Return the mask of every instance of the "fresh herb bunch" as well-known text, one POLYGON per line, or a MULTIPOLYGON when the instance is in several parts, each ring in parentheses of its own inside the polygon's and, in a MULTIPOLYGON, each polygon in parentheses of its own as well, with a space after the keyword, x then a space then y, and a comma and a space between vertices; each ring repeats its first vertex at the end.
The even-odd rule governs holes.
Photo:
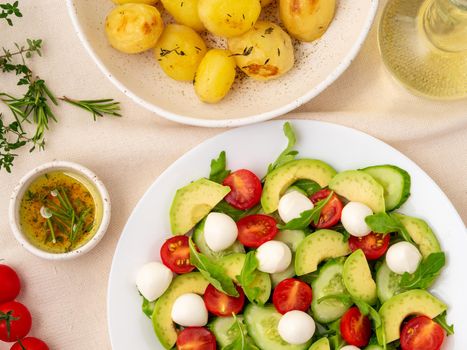
POLYGON ((0 19, 7 20, 5 21, 9 24, 7 25, 13 26, 13 23, 10 17, 14 16, 18 17, 22 17, 22 13, 20 11, 18 7, 19 3, 20 2, 16 1, 13 3, 4 3, 0 4, 0 11, 1 9, 0 15, 0 19))

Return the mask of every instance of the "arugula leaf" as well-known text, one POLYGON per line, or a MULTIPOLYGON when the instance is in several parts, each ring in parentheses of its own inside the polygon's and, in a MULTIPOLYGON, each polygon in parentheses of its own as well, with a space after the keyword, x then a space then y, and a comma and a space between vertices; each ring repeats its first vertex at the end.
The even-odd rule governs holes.
POLYGON ((311 223, 317 224, 319 220, 323 207, 328 203, 334 193, 335 192, 331 192, 327 198, 316 203, 313 209, 305 211, 301 213, 299 218, 294 219, 285 224, 278 224, 277 227, 281 230, 287 230, 285 229, 294 230, 302 230, 307 228, 311 223))
POLYGON ((229 216, 235 221, 237 221, 246 216, 250 215, 257 214, 261 208, 261 203, 247 210, 240 210, 232 206, 224 200, 223 200, 217 204, 212 211, 217 212, 223 213, 229 216))
POLYGON ((336 349, 334 350, 340 349, 347 344, 343 339, 341 335, 340 328, 340 323, 341 319, 339 319, 335 321, 328 325, 330 331, 336 333, 328 338, 332 349, 336 349))
POLYGON ((401 288, 409 290, 412 289, 426 289, 432 285, 439 275, 441 270, 444 266, 446 262, 445 252, 438 252, 430 254, 425 260, 423 260, 420 264, 415 273, 411 274, 407 273, 407 272, 403 274, 400 284, 401 288))
POLYGON ((449 325, 446 318, 447 317, 447 313, 446 311, 434 318, 434 322, 435 320, 446 332, 448 336, 453 335, 454 333, 454 327, 453 325, 449 325))
POLYGON ((223 268, 201 253, 199 253, 196 249, 192 239, 190 237, 189 242, 190 256, 190 260, 191 264, 195 266, 206 279, 218 290, 231 296, 238 297, 239 295, 232 280, 224 272, 223 268))
POLYGON ((258 297, 260 293, 260 287, 251 287, 251 286, 255 279, 256 275, 255 273, 259 265, 259 263, 257 259, 254 250, 247 253, 244 264, 241 271, 240 275, 236 276, 238 282, 242 287, 245 294, 250 302, 254 303, 263 304, 258 301, 258 297))
POLYGON ((399 220, 393 216, 386 213, 378 213, 366 217, 365 221, 374 233, 380 233, 384 234, 388 233, 395 232, 399 233, 404 240, 414 244, 414 242, 409 234, 405 228, 399 220))
POLYGON ((222 350, 259 350, 257 346, 253 344, 252 340, 248 336, 246 328, 243 322, 238 319, 235 314, 232 314, 233 318, 234 318, 235 322, 229 330, 229 332, 237 330, 237 335, 229 345, 222 347, 222 350))
POLYGON ((151 302, 148 300, 143 296, 142 310, 145 315, 149 318, 151 319, 155 305, 155 301, 151 302))
POLYGON ((353 303, 353 300, 351 296, 347 294, 343 293, 338 293, 340 294, 332 294, 324 296, 318 299, 318 304, 322 303, 323 301, 330 300, 330 299, 340 301, 340 302, 348 304, 353 303))
POLYGON ((375 329, 375 331, 379 345, 386 349, 386 338, 381 317, 377 310, 367 303, 359 299, 353 298, 353 301, 363 315, 368 316, 373 322, 375 329))
POLYGON ((226 170, 226 155, 225 151, 223 151, 218 155, 220 156, 216 159, 211 160, 211 168, 209 178, 209 180, 219 183, 222 183, 225 178, 230 174, 230 170, 226 170))
POLYGON ((284 133, 288 140, 288 145, 279 156, 273 164, 269 164, 266 176, 275 169, 295 159, 296 155, 298 155, 298 151, 292 149, 296 143, 296 137, 293 129, 290 123, 286 122, 283 127, 284 133))
POLYGON ((320 190, 321 190, 321 186, 317 183, 314 181, 306 179, 302 179, 297 181, 291 185, 297 187, 303 191, 308 195, 306 196, 310 196, 312 195, 320 190))

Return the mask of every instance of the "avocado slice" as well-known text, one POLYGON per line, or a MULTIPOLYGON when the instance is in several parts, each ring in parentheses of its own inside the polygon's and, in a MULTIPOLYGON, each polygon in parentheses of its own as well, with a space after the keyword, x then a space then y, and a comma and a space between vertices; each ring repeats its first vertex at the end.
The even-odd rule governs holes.
POLYGON ((372 277, 371 271, 366 258, 362 250, 358 249, 349 256, 344 263, 343 276, 343 280, 349 294, 353 297, 361 300, 371 305, 375 304, 377 300, 377 291, 376 284, 372 277))
POLYGON ((374 213, 385 212, 385 208, 384 189, 373 177, 363 171, 355 170, 351 170, 349 171, 345 171, 338 174, 333 178, 329 184, 329 188, 350 201, 362 202, 372 209, 374 213))
POLYGON ((386 344, 396 340, 400 338, 400 327, 405 318, 411 315, 423 315, 432 318, 436 317, 447 309, 447 306, 428 292, 420 289, 415 289, 396 295, 384 303, 379 311, 382 321, 386 337, 386 344))
POLYGON ((440 252, 441 248, 438 240, 436 236, 432 230, 429 226, 424 220, 417 218, 408 216, 398 213, 393 213, 396 219, 398 219, 406 229, 409 234, 413 240, 418 246, 421 253, 424 258, 426 258, 433 253, 440 252))
POLYGON ((342 234, 336 231, 324 229, 315 232, 306 237, 298 246, 295 257, 295 270, 297 275, 302 275, 316 271, 319 263, 326 259, 335 258, 348 255, 351 251, 347 242, 342 234))
POLYGON ((193 272, 177 276, 166 291, 156 302, 152 317, 153 328, 160 342, 165 349, 170 349, 175 345, 177 338, 177 334, 175 326, 171 318, 172 307, 176 299, 180 296, 187 293, 194 293, 203 295, 209 283, 199 272, 193 272))
POLYGON ((182 235, 187 233, 213 209, 230 191, 230 187, 221 185, 215 182, 202 178, 194 182, 177 190, 170 209, 170 220, 172 233, 175 235, 182 235))
POLYGON ((311 159, 298 159, 285 164, 277 168, 267 175, 265 181, 261 199, 262 208, 267 215, 277 210, 280 198, 295 181, 302 179, 306 179, 315 181, 322 187, 327 186, 336 173, 336 172, 333 168, 323 161, 311 159))
POLYGON ((330 350, 330 344, 328 338, 324 337, 314 342, 309 349, 310 350, 330 350))
MULTIPOLYGON (((219 265, 223 267, 227 275, 233 280, 237 283, 237 276, 240 275, 242 269, 246 258, 246 254, 238 253, 232 253, 234 254, 227 255, 223 257, 218 261, 219 265)), ((263 304, 267 302, 270 296, 271 292, 271 280, 269 274, 259 271, 255 271, 256 277, 252 284, 252 288, 257 287, 260 289, 260 293, 258 297, 259 302, 263 304)))

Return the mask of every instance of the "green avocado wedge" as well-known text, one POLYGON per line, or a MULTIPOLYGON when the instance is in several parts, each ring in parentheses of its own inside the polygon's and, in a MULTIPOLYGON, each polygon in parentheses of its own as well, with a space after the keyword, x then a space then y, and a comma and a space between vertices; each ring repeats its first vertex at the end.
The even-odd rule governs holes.
POLYGON ((400 330, 402 322, 410 315, 423 315, 433 319, 447 309, 447 306, 442 302, 425 290, 415 289, 394 296, 383 304, 379 311, 382 321, 386 338, 386 343, 392 342, 400 338, 400 330))
POLYGON ((221 185, 215 182, 202 178, 177 190, 170 209, 170 219, 172 235, 182 235, 187 233, 213 209, 230 191, 230 187, 221 185))
POLYGON ((306 179, 314 181, 322 187, 327 186, 336 173, 334 169, 326 163, 320 160, 308 159, 298 159, 285 164, 274 170, 266 176, 265 183, 263 189, 261 200, 262 207, 265 213, 269 214, 277 210, 280 198, 295 181, 303 179, 306 179))
POLYGON ((347 290, 352 297, 359 299, 371 305, 375 304, 377 300, 377 291, 376 284, 372 277, 371 271, 366 258, 362 250, 358 249, 349 256, 344 263, 343 274, 343 280, 347 290))
POLYGON ((325 338, 322 338, 313 343, 309 349, 307 350, 330 350, 330 344, 328 339, 324 337, 325 338))
POLYGON ((176 329, 171 317, 171 313, 172 307, 176 299, 180 296, 187 293, 195 293, 201 295, 203 295, 209 283, 199 272, 192 272, 175 277, 167 290, 156 302, 152 318, 153 328, 162 346, 167 349, 172 349, 176 342, 177 338, 177 334, 176 329))

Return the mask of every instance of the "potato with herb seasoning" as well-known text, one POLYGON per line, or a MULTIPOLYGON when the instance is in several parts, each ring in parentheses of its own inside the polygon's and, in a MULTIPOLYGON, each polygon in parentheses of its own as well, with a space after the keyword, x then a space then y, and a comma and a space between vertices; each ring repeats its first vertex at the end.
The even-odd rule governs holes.
POLYGON ((319 38, 324 34, 334 17, 336 2, 335 0, 280 0, 280 17, 288 32, 294 37, 302 41, 310 42, 319 38))
POLYGON ((155 48, 155 56, 159 64, 166 74, 173 79, 180 81, 193 81, 197 69, 207 50, 204 42, 197 32, 187 26, 176 24, 169 24, 165 29, 158 42, 155 48))
POLYGON ((262 21, 258 21, 250 31, 240 36, 228 39, 228 45, 235 57, 237 65, 249 76, 258 80, 268 80, 279 77, 289 71, 294 66, 294 51, 291 39, 288 34, 277 25, 271 22, 262 21))
POLYGON ((195 76, 194 85, 195 91, 201 101, 209 103, 216 103, 223 99, 230 90, 235 79, 236 73, 236 64, 231 52, 229 50, 217 49, 211 49, 204 57, 199 66, 195 76))
POLYGON ((112 0, 115 4, 122 5, 120 4, 135 3, 139 3, 151 5, 155 5, 158 1, 159 0, 112 0))
POLYGON ((199 0, 198 7, 199 15, 201 20, 207 29, 212 33, 219 36, 232 37, 240 35, 246 32, 252 27, 259 17, 261 10, 260 0, 199 0))
POLYGON ((198 0, 161 0, 162 3, 166 11, 170 13, 177 23, 185 25, 190 27, 199 32, 203 31, 205 28, 199 16, 198 11, 198 0))
POLYGON ((113 9, 106 18, 105 28, 108 39, 112 47, 122 52, 131 54, 140 53, 152 48, 154 48, 163 30, 164 26, 160 13, 155 7, 149 5, 132 3, 118 6, 113 9))

